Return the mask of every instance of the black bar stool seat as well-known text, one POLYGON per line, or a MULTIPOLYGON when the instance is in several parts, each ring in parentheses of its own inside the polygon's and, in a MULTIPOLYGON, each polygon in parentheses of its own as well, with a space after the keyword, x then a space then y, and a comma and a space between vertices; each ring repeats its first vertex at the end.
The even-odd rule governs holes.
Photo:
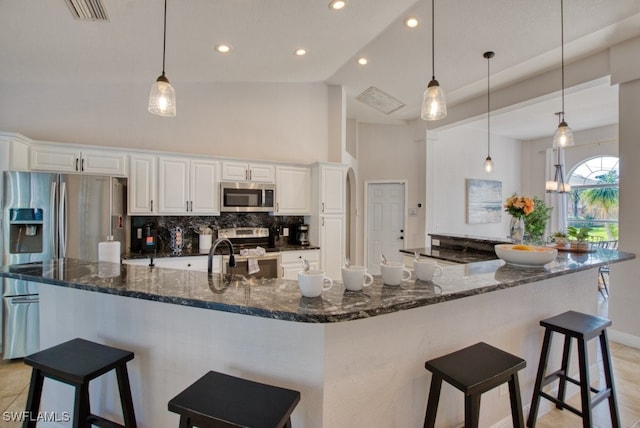
POLYGON ((209 372, 168 402, 168 410, 180 415, 180 428, 190 428, 195 425, 200 428, 229 427, 272 428, 291 427, 290 416, 300 399, 300 392, 256 382, 212 371, 209 372))
POLYGON ((36 426, 44 380, 48 377, 75 387, 75 399, 73 413, 73 427, 84 427, 88 428, 94 425, 102 427, 113 427, 136 428, 136 424, 126 363, 135 357, 132 352, 92 342, 80 338, 76 338, 56 346, 35 353, 24 358, 24 363, 33 367, 29 392, 27 400, 26 411, 30 417, 26 418, 23 424, 24 428, 36 426), (90 381, 112 370, 116 370, 117 379, 124 420, 124 426, 90 413, 89 385, 90 381))
POLYGON ((518 378, 517 372, 526 366, 525 360, 482 342, 426 362, 424 367, 432 372, 432 376, 425 418, 424 427, 434 427, 442 382, 444 380, 465 394, 465 428, 478 427, 479 422, 480 400, 481 394, 507 382, 509 387, 513 426, 517 428, 524 428, 524 422, 518 378))
POLYGON ((582 417, 583 427, 593 427, 592 412, 593 407, 608 398, 612 428, 620 427, 620 421, 615 396, 615 391, 611 361, 606 330, 612 323, 607 319, 573 311, 569 311, 559 315, 540 321, 540 325, 545 327, 545 332, 527 425, 529 427, 535 426, 539 404, 541 397, 553 402, 559 410, 566 409, 582 417), (587 342, 595 338, 599 338, 605 381, 605 387, 599 390, 591 386, 589 375, 589 368, 587 348, 587 342), (561 368, 545 376, 548 362, 553 332, 565 335, 561 368), (565 402, 566 383, 570 382, 580 387, 581 399, 581 411, 565 402), (568 376, 572 338, 576 338, 578 349, 579 381, 568 376), (543 387, 559 379, 558 393, 556 398, 543 391, 543 387), (592 398, 591 392, 595 393, 592 398))

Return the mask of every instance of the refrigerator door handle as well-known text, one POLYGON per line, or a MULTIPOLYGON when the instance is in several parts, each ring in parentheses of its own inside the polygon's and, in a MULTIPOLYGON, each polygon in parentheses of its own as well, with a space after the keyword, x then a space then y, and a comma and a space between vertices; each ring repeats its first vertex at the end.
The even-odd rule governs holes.
POLYGON ((61 185, 61 194, 59 204, 59 216, 58 223, 59 231, 60 247, 60 251, 59 258, 63 258, 66 257, 66 241, 67 237, 66 224, 66 204, 67 200, 66 195, 66 183, 62 182, 61 185))
POLYGON ((9 299, 10 304, 24 304, 39 303, 39 297, 15 297, 9 299))
POLYGON ((57 250, 58 252, 57 243, 57 233, 53 233, 56 229, 56 221, 55 217, 56 209, 56 200, 57 184, 54 180, 52 183, 51 181, 50 197, 50 201, 49 214, 50 212, 49 223, 50 237, 49 243, 51 251, 50 254, 55 258, 57 258, 57 250))

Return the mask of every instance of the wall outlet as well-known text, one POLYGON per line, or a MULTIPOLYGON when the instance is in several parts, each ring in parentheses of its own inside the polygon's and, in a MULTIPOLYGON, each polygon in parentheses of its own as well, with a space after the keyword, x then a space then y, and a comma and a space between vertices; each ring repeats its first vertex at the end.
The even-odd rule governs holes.
POLYGON ((289 235, 289 228, 285 227, 282 230, 282 234, 284 237, 288 237, 289 235))

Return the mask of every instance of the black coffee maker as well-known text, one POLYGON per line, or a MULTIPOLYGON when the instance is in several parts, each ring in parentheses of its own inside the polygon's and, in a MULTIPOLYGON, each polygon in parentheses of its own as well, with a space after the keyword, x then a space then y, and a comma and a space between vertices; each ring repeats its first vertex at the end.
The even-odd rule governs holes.
POLYGON ((141 226, 131 226, 131 251, 141 253, 154 253, 157 249, 157 229, 154 223, 149 222, 141 226))
POLYGON ((309 226, 306 224, 296 224, 291 226, 290 227, 290 236, 289 243, 296 245, 306 246, 310 245, 309 240, 309 226))

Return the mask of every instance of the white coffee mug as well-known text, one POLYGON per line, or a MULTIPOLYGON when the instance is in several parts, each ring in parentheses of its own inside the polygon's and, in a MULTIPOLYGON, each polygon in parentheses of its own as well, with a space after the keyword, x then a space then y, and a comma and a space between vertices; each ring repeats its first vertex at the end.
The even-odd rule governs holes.
POLYGON ((325 276, 324 272, 319 270, 310 270, 308 271, 300 271, 298 274, 298 282, 301 293, 305 297, 317 297, 321 295, 323 291, 329 290, 333 285, 331 278, 325 276), (325 286, 325 281, 329 284, 325 286))
POLYGON ((414 269, 418 280, 425 281, 431 281, 435 275, 437 277, 442 275, 443 271, 441 267, 433 260, 427 259, 419 259, 414 261, 414 269))
POLYGON ((397 262, 388 262, 384 264, 380 264, 381 272, 384 284, 393 286, 400 285, 402 281, 410 279, 411 275, 411 271, 405 267, 403 263, 397 262))
POLYGON ((367 272, 367 268, 364 266, 351 266, 347 267, 342 267, 342 280, 344 285, 347 290, 354 291, 360 291, 365 287, 370 286, 373 282, 373 277, 367 272))

